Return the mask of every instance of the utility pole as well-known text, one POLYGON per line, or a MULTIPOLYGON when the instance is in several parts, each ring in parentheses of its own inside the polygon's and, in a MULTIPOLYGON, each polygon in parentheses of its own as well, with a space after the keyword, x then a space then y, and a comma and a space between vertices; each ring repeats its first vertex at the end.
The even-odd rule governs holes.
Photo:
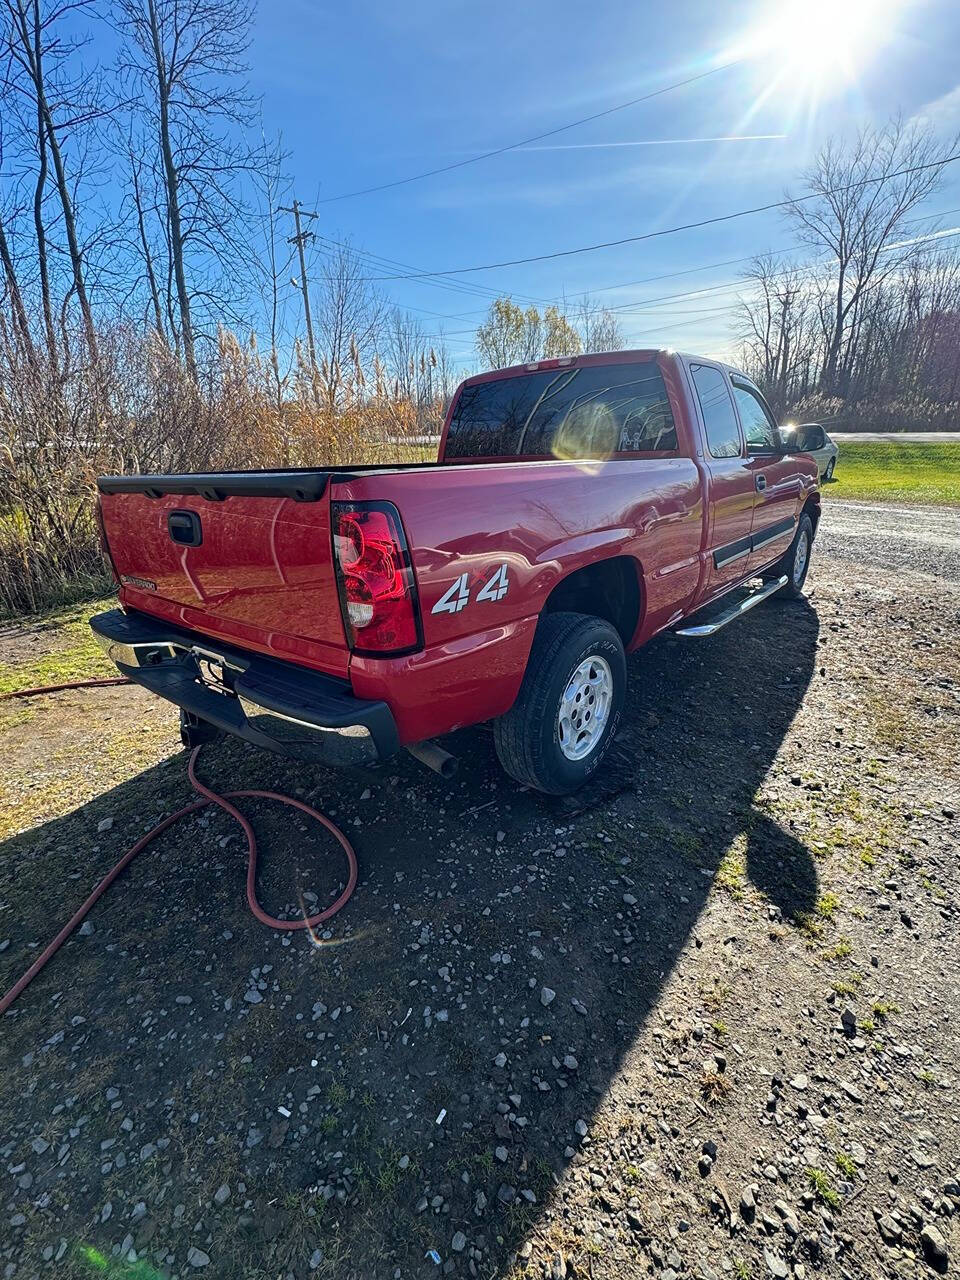
POLYGON ((797 287, 773 294, 781 307, 780 331, 778 338, 777 368, 775 374, 775 381, 778 386, 778 396, 784 403, 780 407, 785 407, 786 391, 786 383, 789 361, 790 335, 787 324, 788 313, 794 299, 800 291, 797 287))
POLYGON ((300 202, 294 199, 292 207, 281 206, 282 211, 291 212, 295 220, 296 234, 288 239, 288 243, 296 244, 299 256, 300 274, 300 283, 303 301, 312 377, 316 393, 317 365, 305 262, 304 245, 306 241, 315 239, 315 234, 311 231, 304 232, 301 227, 301 212, 305 218, 314 219, 318 216, 316 212, 301 210, 300 202))

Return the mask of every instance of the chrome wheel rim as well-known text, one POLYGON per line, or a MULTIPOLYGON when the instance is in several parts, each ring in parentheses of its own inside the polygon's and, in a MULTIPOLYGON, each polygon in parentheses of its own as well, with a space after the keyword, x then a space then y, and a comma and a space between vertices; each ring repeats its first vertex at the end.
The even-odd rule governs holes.
POLYGON ((793 584, 799 586, 803 580, 804 574, 807 566, 809 549, 807 536, 805 532, 801 536, 798 542, 795 554, 793 569, 793 584))
POLYGON ((562 695, 557 719, 559 743, 563 756, 572 761, 580 761, 592 752, 600 740, 609 719, 613 698, 613 679, 610 666, 601 656, 593 655, 582 662, 571 675, 562 695))

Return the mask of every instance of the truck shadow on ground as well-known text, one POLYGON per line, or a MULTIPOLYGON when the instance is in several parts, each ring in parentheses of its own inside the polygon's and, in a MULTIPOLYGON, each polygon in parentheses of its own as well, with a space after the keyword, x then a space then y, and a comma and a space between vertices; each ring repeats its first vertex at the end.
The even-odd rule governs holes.
MULTIPOLYGON (((447 741, 462 767, 450 785, 403 756, 369 778, 308 770, 230 743, 204 749, 199 772, 215 788, 269 787, 304 796, 334 815, 356 843, 362 872, 355 896, 318 943, 261 929, 243 903, 242 841, 230 819, 209 809, 188 819, 139 858, 92 915, 94 933, 71 940, 4 1020, 0 1064, 6 1084, 0 1106, 1 1155, 32 1175, 9 1199, 10 1215, 24 1214, 0 1254, 25 1261, 67 1242, 58 1275, 88 1274, 88 1248, 109 1260, 110 1275, 187 1272, 191 1246, 210 1256, 209 1274, 379 1276, 457 1274, 508 1275, 524 1241, 540 1256, 602 1248, 604 1208, 598 1205, 596 1229, 567 1210, 564 1175, 587 1130, 610 1134, 609 1108, 634 1118, 618 1139, 625 1162, 644 1159, 644 1112, 674 1050, 656 1039, 665 987, 684 949, 697 943, 708 894, 765 894, 772 927, 806 917, 817 900, 816 868, 800 833, 784 829, 768 814, 765 797, 789 787, 803 762, 773 764, 815 677, 818 624, 813 608, 803 602, 765 605, 744 622, 700 643, 662 637, 631 660, 628 712, 610 769, 591 792, 564 802, 522 791, 500 773, 488 730, 463 731, 447 741), (641 1070, 634 1049, 642 1033, 656 1041, 641 1070)), ((184 756, 175 756, 68 815, 0 844, 0 895, 6 907, 0 987, 6 989, 81 895, 153 819, 188 799, 184 756)), ((270 911, 297 913, 297 884, 325 903, 337 892, 341 861, 331 842, 266 804, 249 805, 261 843, 260 899, 270 911)), ((696 1037, 694 1062, 710 1052, 703 1008, 672 1010, 696 1037)))

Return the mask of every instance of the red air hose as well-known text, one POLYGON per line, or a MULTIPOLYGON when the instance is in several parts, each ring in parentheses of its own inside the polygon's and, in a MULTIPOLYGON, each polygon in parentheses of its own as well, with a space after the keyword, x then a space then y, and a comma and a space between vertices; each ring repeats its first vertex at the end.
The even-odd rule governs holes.
POLYGON ((72 689, 90 687, 101 687, 126 684, 131 682, 128 677, 117 677, 75 681, 52 685, 16 690, 0 694, 0 701, 29 697, 72 689))
MULTIPOLYGON (((195 765, 200 748, 196 747, 191 753, 188 765, 188 776, 192 785, 202 798, 178 810, 164 819, 136 842, 102 880, 31 966, 0 1000, 0 1017, 4 1014, 86 916, 105 891, 139 853, 159 835, 181 818, 210 804, 215 804, 239 822, 246 836, 248 857, 246 885, 247 902, 253 915, 266 926, 279 930, 311 930, 331 917, 343 907, 352 894, 357 881, 358 869, 355 851, 344 833, 325 815, 304 802, 277 792, 258 790, 242 790, 220 794, 205 786, 196 776, 195 765), (282 920, 269 915, 261 907, 256 896, 257 841, 250 822, 229 800, 242 797, 269 799, 294 807, 321 823, 339 841, 346 855, 348 871, 346 887, 334 903, 318 914, 291 920, 282 920)), ((69 685, 23 691, 22 696, 28 693, 52 692, 63 687, 78 687, 83 684, 119 683, 124 681, 90 681, 69 685)))

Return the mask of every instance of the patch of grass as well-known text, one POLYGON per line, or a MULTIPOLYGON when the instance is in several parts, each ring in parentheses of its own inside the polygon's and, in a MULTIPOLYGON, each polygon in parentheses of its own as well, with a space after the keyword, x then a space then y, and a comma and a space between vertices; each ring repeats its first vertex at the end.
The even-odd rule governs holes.
POLYGON ((825 920, 829 920, 833 917, 840 905, 840 899, 834 892, 828 892, 821 895, 817 900, 815 907, 817 914, 825 920))
POLYGON ((872 1004, 872 1013, 875 1020, 881 1023, 885 1022, 891 1014, 895 1014, 901 1012, 899 1007, 896 1003, 888 1001, 878 1000, 872 1004))
POLYGON ((711 1028, 716 1036, 721 1039, 728 1034, 728 1028, 726 1023, 720 1019, 714 1019, 710 1024, 711 1028))
POLYGON ((703 997, 703 1003, 711 1012, 718 1013, 731 994, 731 988, 719 978, 715 978, 713 986, 703 997))
POLYGON ((834 483, 823 486, 825 498, 835 497, 887 501, 906 501, 960 505, 960 442, 931 443, 881 442, 841 442, 834 483))
POLYGON ((389 1196, 395 1190, 403 1175, 403 1171, 399 1167, 400 1156, 392 1144, 387 1144, 378 1151, 379 1165, 374 1176, 374 1183, 377 1189, 382 1195, 389 1196))
POLYGON ((791 918, 793 924, 811 943, 821 938, 823 934, 822 926, 811 913, 803 911, 796 911, 791 918))
POLYGON ((928 1086, 933 1086, 938 1083, 938 1079, 934 1072, 929 1069, 924 1069, 919 1073, 918 1078, 921 1082, 928 1086))
POLYGON ((809 1185, 818 1199, 833 1209, 839 1209, 841 1204, 840 1196, 833 1186, 827 1174, 820 1169, 808 1167, 806 1172, 809 1185))
POLYGON ((747 1262, 742 1259, 738 1259, 734 1261, 733 1272, 737 1280, 751 1280, 752 1272, 750 1267, 747 1262))
POLYGON ((857 1025, 860 1031, 867 1035, 871 1035, 875 1032, 876 1028, 875 1024, 872 1018, 864 1018, 859 1021, 857 1025))
POLYGON ((731 1083, 725 1074, 708 1069, 704 1071, 700 1084, 700 1091, 706 1101, 711 1104, 717 1105, 726 1099, 732 1089, 731 1083))
POLYGON ((867 849, 860 850, 859 859, 861 864, 867 867, 871 867, 875 865, 876 861, 875 853, 867 849))
POLYGON ((831 984, 831 988, 838 996, 847 996, 855 994, 861 986, 863 979, 862 974, 856 972, 852 972, 831 984))
POLYGON ((841 1150, 835 1153, 835 1164, 839 1171, 845 1174, 849 1177, 853 1177, 856 1172, 856 1163, 848 1153, 841 1150))
POLYGON ((55 615, 49 625, 54 647, 49 652, 17 662, 0 664, 0 694, 38 686, 117 675, 116 667, 106 657, 90 631, 87 621, 87 610, 74 609, 65 614, 55 615))
POLYGON ((853 945, 849 938, 845 937, 841 937, 833 947, 826 950, 822 953, 824 959, 831 960, 840 960, 848 957, 853 952, 853 945))
POLYGON ((946 892, 936 884, 932 878, 926 875, 921 875, 921 883, 924 890, 938 901, 946 901, 946 892))
POLYGON ((725 892, 738 901, 743 897, 746 874, 746 838, 742 834, 734 840, 721 859, 714 877, 714 885, 720 890, 725 892))

